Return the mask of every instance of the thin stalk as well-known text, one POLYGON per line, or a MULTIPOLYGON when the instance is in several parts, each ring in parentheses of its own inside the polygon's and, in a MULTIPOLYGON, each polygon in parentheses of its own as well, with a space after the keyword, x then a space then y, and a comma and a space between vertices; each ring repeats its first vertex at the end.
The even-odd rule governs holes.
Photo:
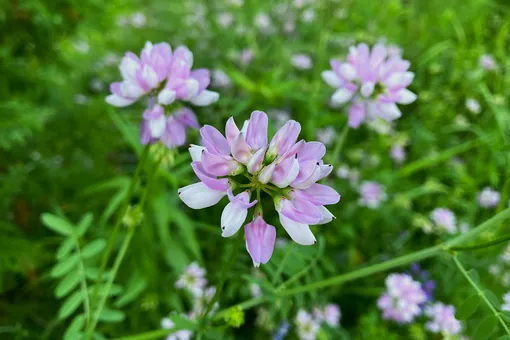
POLYGON ((104 253, 99 271, 99 274, 95 282, 94 289, 91 298, 91 307, 94 308, 94 303, 96 299, 99 292, 99 287, 101 283, 103 275, 106 269, 107 264, 113 250, 114 245, 119 231, 122 224, 122 220, 129 206, 129 203, 132 196, 136 187, 142 169, 145 163, 148 156, 149 150, 150 145, 147 145, 144 149, 141 156, 136 168, 127 193, 126 197, 125 197, 118 215, 111 235, 105 252, 104 253))
POLYGON ((197 337, 201 339, 201 334, 207 320, 208 315, 219 298, 221 294, 231 268, 235 262, 241 241, 245 241, 242 233, 239 233, 236 239, 228 256, 228 261, 226 265, 222 269, 220 276, 220 280, 217 286, 217 288, 213 297, 207 306, 205 312, 201 318, 197 337))
POLYGON ((290 256, 294 251, 294 244, 296 243, 292 243, 289 250, 285 253, 285 255, 280 264, 278 267, 278 268, 273 279, 272 285, 274 286, 279 282, 281 274, 287 261, 290 256))
POLYGON ((283 289, 287 286, 296 281, 306 274, 310 269, 311 268, 315 266, 317 262, 317 258, 314 258, 306 267, 299 272, 294 275, 275 289, 278 291, 283 289))
POLYGON ((334 148, 331 159, 331 163, 336 165, 338 161, 340 156, 340 153, 344 144, 348 134, 349 128, 348 124, 346 124, 337 138, 337 141, 334 148))
POLYGON ((498 312, 487 298, 483 292, 471 278, 460 261, 456 255, 452 256, 455 263, 463 275, 470 284, 496 317, 504 329, 507 334, 510 335, 510 331, 508 327, 498 312))
POLYGON ((85 268, 84 268, 82 255, 78 239, 75 233, 76 252, 77 251, 79 259, 79 264, 80 286, 84 296, 85 296, 84 301, 84 309, 86 316, 86 325, 88 326, 90 322, 91 313, 90 306, 90 299, 88 287, 85 276, 85 268))
POLYGON ((474 245, 462 246, 455 246, 448 248, 448 250, 453 251, 462 251, 477 250, 486 248, 506 242, 510 241, 510 234, 509 234, 502 236, 490 241, 483 243, 474 245))
MULTIPOLYGON (((102 292, 99 297, 99 301, 92 316, 92 321, 87 329, 87 335, 86 339, 92 339, 93 333, 98 322, 103 309, 116 276, 122 262, 126 254, 133 236, 136 230, 136 225, 132 225, 129 229, 127 234, 116 257, 108 279, 102 292)), ((153 165, 148 175, 148 182, 144 189, 139 205, 140 209, 143 210, 147 195, 158 166, 159 166, 159 162, 153 165)))

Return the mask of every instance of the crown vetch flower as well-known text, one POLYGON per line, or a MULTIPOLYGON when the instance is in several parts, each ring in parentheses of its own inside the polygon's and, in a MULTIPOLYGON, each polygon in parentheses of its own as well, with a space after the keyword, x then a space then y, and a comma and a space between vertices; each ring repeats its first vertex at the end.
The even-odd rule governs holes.
POLYGON ((331 187, 316 183, 332 171, 332 166, 323 163, 322 159, 327 151, 323 143, 298 141, 301 126, 298 122, 291 120, 281 127, 269 142, 267 134, 268 118, 264 112, 254 111, 240 130, 231 117, 227 122, 224 136, 212 126, 205 126, 200 130, 203 146, 192 145, 189 150, 193 161, 191 165, 200 182, 179 189, 179 197, 189 208, 198 209, 212 206, 219 202, 224 196, 228 196, 229 202, 222 213, 221 222, 222 236, 229 237, 235 234, 245 222, 249 209, 256 205, 254 219, 244 227, 247 243, 247 249, 255 265, 268 262, 272 254, 276 236, 276 229, 263 220, 259 197, 266 194, 272 197, 282 225, 295 242, 305 245, 310 245, 317 242, 308 225, 329 223, 334 217, 324 205, 337 204, 341 196, 331 187), (257 200, 250 199, 253 193, 257 193, 257 200))
POLYGON ((175 283, 175 287, 179 289, 186 289, 190 291, 194 295, 201 294, 207 284, 207 279, 205 278, 206 270, 198 265, 196 262, 192 262, 185 270, 184 272, 175 283))
POLYGON ((478 199, 479 205, 484 208, 493 208, 497 206, 500 200, 500 193, 493 189, 489 187, 485 187, 479 194, 478 199))
POLYGON ((381 43, 375 45, 371 50, 366 44, 362 43, 356 46, 351 46, 346 61, 330 60, 332 70, 322 71, 322 77, 327 84, 337 89, 331 97, 332 104, 336 106, 350 102, 350 107, 348 111, 348 123, 350 127, 357 128, 364 121, 378 117, 390 121, 398 119, 402 114, 396 104, 409 104, 415 101, 417 96, 407 88, 414 79, 414 73, 408 71, 410 65, 409 61, 402 59, 399 54, 389 54, 387 48, 381 43))
POLYGON ((457 229, 456 224, 456 218, 454 213, 450 210, 446 208, 436 208, 431 212, 430 216, 435 225, 436 228, 439 233, 445 231, 451 234, 455 233, 457 229))
POLYGON ((427 322, 425 326, 430 332, 435 333, 441 333, 444 335, 455 335, 459 334, 462 328, 461 322, 455 318, 455 307, 451 305, 445 305, 441 302, 425 307, 425 315, 429 317, 431 320, 427 322))
POLYGON ((386 194, 384 186, 376 182, 372 181, 366 181, 361 184, 359 191, 360 195, 359 204, 365 206, 371 209, 377 209, 381 204, 383 202, 387 199, 387 194, 386 194))
POLYGON ((383 318, 396 321, 398 323, 404 324, 412 322, 416 316, 420 315, 422 311, 420 305, 424 303, 427 299, 426 294, 421 287, 420 282, 413 280, 411 276, 407 274, 400 274, 390 274, 386 279, 386 283, 387 291, 377 300, 377 305, 383 312, 383 318))

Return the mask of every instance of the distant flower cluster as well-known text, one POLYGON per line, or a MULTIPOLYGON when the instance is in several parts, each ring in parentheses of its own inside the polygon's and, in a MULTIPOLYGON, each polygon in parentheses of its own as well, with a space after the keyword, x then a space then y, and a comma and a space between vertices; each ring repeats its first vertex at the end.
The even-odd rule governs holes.
POLYGON ((199 128, 195 114, 188 108, 184 107, 173 111, 167 116, 164 108, 178 100, 188 102, 198 106, 206 106, 216 101, 219 97, 218 93, 207 90, 210 80, 210 75, 208 69, 200 69, 192 70, 193 60, 193 53, 184 46, 177 47, 173 53, 169 44, 163 43, 153 44, 147 41, 139 57, 131 52, 126 53, 121 62, 119 67, 122 77, 122 82, 115 82, 110 85, 111 94, 106 98, 106 102, 114 106, 123 107, 130 105, 144 97, 148 97, 148 106, 143 115, 140 134, 142 144, 154 143, 159 140, 169 148, 184 145, 186 138, 186 128, 199 128))
POLYGON ((375 45, 371 50, 367 45, 362 43, 357 46, 351 46, 346 61, 331 60, 332 70, 324 71, 321 75, 327 84, 337 89, 331 98, 331 103, 335 106, 351 103, 348 112, 348 123, 350 127, 355 128, 359 127, 361 123, 378 117, 390 121, 400 118, 401 114, 397 104, 409 104, 415 101, 417 96, 407 88, 414 79, 414 73, 408 71, 410 65, 409 61, 402 59, 400 54, 389 54, 387 47, 380 43, 375 45))
POLYGON ((376 209, 387 199, 387 195, 384 187, 380 184, 376 182, 371 181, 367 181, 362 183, 359 189, 360 196, 359 203, 362 206, 372 209, 376 209))
MULTIPOLYGON (((207 287, 206 270, 198 265, 196 262, 192 262, 184 271, 175 283, 175 288, 182 289, 190 293, 192 297, 192 310, 185 316, 190 320, 197 320, 204 314, 209 303, 212 299, 216 291, 216 287, 207 287)), ((192 339, 193 335, 193 332, 189 330, 179 330, 167 336, 166 340, 185 340, 192 339)), ((161 320, 161 327, 165 329, 171 329, 175 326, 171 319, 166 317, 161 320)), ((218 303, 215 303, 211 310, 212 314, 218 309, 218 303)))
POLYGON ((479 194, 478 199, 479 204, 481 207, 490 209, 495 208, 498 204, 500 200, 500 193, 489 187, 485 187, 479 194))
POLYGON ((330 327, 338 328, 341 316, 341 312, 339 306, 335 304, 329 304, 324 307, 315 307, 312 314, 302 309, 298 311, 295 321, 296 327, 296 332, 299 338, 303 340, 312 340, 316 339, 322 325, 324 324, 330 327))
MULTIPOLYGON (((425 324, 425 328, 432 333, 440 333, 444 336, 458 335, 462 329, 462 325, 460 321, 455 318, 455 307, 450 305, 445 305, 440 302, 428 302, 433 298, 427 294, 422 285, 419 281, 415 281, 410 275, 394 273, 389 275, 386 279, 386 292, 377 300, 377 305, 382 312, 384 319, 395 321, 399 324, 409 324, 415 321, 417 317, 423 315, 429 319, 425 324)), ((415 274, 421 270, 416 266, 413 270, 415 274)))

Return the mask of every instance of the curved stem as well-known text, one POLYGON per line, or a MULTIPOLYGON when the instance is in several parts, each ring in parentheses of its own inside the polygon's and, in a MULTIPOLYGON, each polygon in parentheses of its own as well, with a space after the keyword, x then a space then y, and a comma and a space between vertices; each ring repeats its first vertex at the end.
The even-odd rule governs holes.
POLYGON ((453 251, 462 251, 477 250, 486 248, 503 243, 509 241, 510 241, 510 234, 505 234, 507 235, 502 236, 490 241, 483 243, 475 245, 461 246, 455 246, 448 248, 448 250, 453 251))
POLYGON ((339 160, 341 150, 346 139, 348 134, 349 128, 348 124, 346 124, 337 138, 337 142, 336 143, 332 154, 331 161, 332 164, 336 164, 339 160))
POLYGON ((487 298, 483 292, 474 281, 473 281, 456 255, 452 255, 453 259, 455 263, 463 275, 470 284, 496 317, 504 329, 506 333, 510 335, 510 330, 500 315, 500 313, 496 310, 492 304, 487 298))

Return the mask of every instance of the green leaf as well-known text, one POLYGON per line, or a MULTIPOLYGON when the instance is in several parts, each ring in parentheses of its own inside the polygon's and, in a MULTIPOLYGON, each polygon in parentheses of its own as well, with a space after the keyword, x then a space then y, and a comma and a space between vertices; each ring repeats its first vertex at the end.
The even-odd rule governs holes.
POLYGON ((47 213, 43 213, 41 218, 42 222, 50 229, 64 236, 71 236, 73 233, 74 228, 73 227, 68 221, 58 216, 47 213))
POLYGON ((82 256, 87 259, 92 257, 100 253, 106 246, 107 242, 103 239, 97 239, 86 245, 82 250, 82 256))
POLYGON ((480 281, 478 272, 474 269, 472 267, 467 273, 474 282, 478 285, 480 285, 480 281))
POLYGON ((170 211, 170 214, 180 230, 181 235, 184 243, 197 259, 201 259, 200 247, 197 240, 195 233, 195 225, 191 219, 180 209, 175 206, 169 205, 167 209, 170 211))
POLYGON ((502 311, 500 314, 502 318, 508 322, 510 322, 510 311, 502 311))
POLYGON ((77 226, 77 232, 80 237, 84 235, 90 226, 93 220, 93 217, 92 213, 86 213, 81 219, 77 226))
POLYGON ((496 340, 510 340, 510 335, 504 335, 500 337, 496 340))
POLYGON ((125 315, 122 311, 116 310, 106 309, 105 307, 99 317, 99 320, 105 322, 109 322, 111 323, 124 321, 125 315))
POLYGON ((76 291, 76 292, 66 299, 66 300, 61 307, 58 313, 58 318, 60 319, 64 319, 71 315, 75 310, 79 307, 83 300, 83 295, 81 291, 76 291))
MULTIPOLYGON (((94 281, 98 279, 99 273, 99 269, 97 268, 86 268, 85 271, 85 275, 87 279, 92 280, 94 281)), ((103 272, 102 277, 102 279, 103 281, 107 279, 109 274, 109 272, 103 272)))
POLYGON ((58 250, 56 256, 57 260, 61 260, 65 257, 71 252, 75 245, 75 240, 72 238, 67 238, 69 239, 64 240, 58 250))
POLYGON ((58 263, 54 266, 51 272, 51 276, 55 277, 59 277, 64 275, 71 271, 79 262, 79 256, 75 254, 58 263))
POLYGON ((66 340, 74 340, 81 339, 82 333, 80 332, 82 329, 85 323, 85 319, 84 315, 80 314, 75 317, 68 328, 65 331, 63 339, 66 340))
POLYGON ((472 337, 472 340, 483 340, 488 339, 491 334, 496 330, 497 324, 497 318, 493 315, 487 315, 489 316, 485 317, 475 330, 472 337))
POLYGON ((477 309, 481 301, 481 300, 478 294, 473 294, 463 301, 457 309, 455 314, 456 318, 460 320, 464 320, 470 317, 477 309))
POLYGON ((136 275, 132 276, 127 286, 123 295, 119 297, 115 304, 116 307, 118 308, 122 307, 131 302, 135 300, 140 294, 140 293, 144 291, 147 285, 147 281, 144 279, 136 275))
POLYGON ((61 298, 66 295, 70 292, 79 284, 80 280, 79 270, 75 270, 70 272, 60 281, 55 290, 55 295, 57 298, 61 298))
POLYGON ((500 309, 501 306, 499 300, 495 294, 492 291, 488 290, 484 290, 484 292, 483 292, 486 297, 490 302, 496 309, 500 309))

